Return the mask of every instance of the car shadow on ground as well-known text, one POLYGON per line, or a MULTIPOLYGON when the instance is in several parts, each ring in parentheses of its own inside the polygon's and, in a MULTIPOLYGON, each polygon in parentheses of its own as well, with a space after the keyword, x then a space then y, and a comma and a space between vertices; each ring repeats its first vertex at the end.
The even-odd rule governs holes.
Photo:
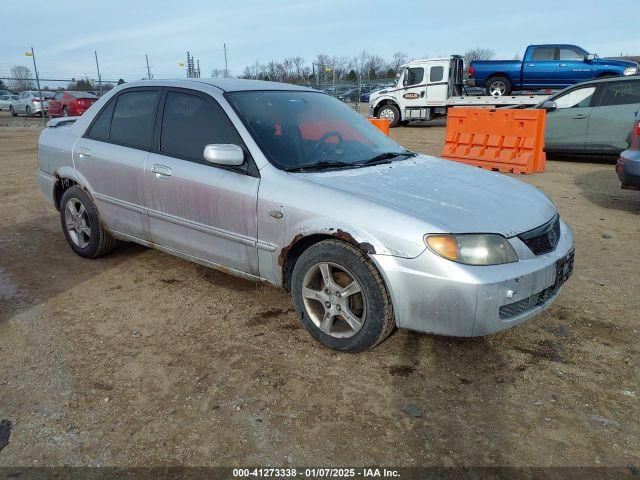
POLYGON ((575 185, 579 188, 583 196, 590 202, 603 208, 624 211, 636 214, 640 214, 640 192, 631 190, 623 190, 615 171, 611 172, 594 171, 577 176, 574 181, 575 185))

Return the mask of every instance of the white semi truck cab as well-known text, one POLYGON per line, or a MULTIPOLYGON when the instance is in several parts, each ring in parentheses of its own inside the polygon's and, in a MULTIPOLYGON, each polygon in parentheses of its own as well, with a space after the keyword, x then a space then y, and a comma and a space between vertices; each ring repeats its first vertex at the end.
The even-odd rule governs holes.
POLYGON ((455 106, 510 107, 521 107, 535 105, 545 100, 549 95, 533 95, 491 96, 486 95, 472 96, 466 94, 463 82, 464 63, 461 56, 455 55, 447 58, 413 60, 400 68, 395 86, 371 93, 369 102, 370 116, 389 119, 391 128, 412 121, 425 121, 446 115, 448 108, 455 106))

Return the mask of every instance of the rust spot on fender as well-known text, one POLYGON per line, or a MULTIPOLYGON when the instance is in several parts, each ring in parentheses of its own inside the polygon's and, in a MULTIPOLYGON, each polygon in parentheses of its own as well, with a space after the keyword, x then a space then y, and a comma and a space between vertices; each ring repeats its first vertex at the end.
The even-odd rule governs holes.
POLYGON ((376 253, 375 249, 371 243, 365 242, 357 242, 351 234, 340 229, 338 229, 335 234, 332 235, 336 237, 346 241, 351 244, 359 248, 369 254, 374 254, 376 253))
POLYGON ((303 234, 297 234, 293 239, 287 246, 283 247, 279 255, 278 259, 278 263, 280 267, 283 267, 285 263, 286 258, 289 251, 298 241, 304 237, 303 234))
MULTIPOLYGON (((338 229, 334 232, 331 228, 327 233, 327 234, 340 239, 359 248, 369 254, 375 254, 376 252, 374 246, 368 242, 358 242, 351 234, 340 229, 338 229)), ((278 259, 278 264, 280 267, 284 267, 288 253, 295 244, 305 236, 302 234, 297 234, 289 244, 281 249, 278 259)))

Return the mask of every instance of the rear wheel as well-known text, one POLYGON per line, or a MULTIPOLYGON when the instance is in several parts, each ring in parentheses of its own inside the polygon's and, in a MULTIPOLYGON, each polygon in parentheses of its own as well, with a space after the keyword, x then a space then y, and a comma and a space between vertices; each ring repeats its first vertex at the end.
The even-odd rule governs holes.
POLYGON ((489 79, 486 84, 486 94, 493 96, 500 96, 509 95, 512 90, 512 86, 510 81, 507 77, 503 76, 496 76, 489 79))
POLYGON ((397 126, 400 121, 400 115, 399 111, 397 107, 391 104, 383 105, 378 112, 378 118, 387 118, 390 122, 390 127, 393 128, 397 126))
POLYGON ((65 191, 60 202, 60 215, 63 232, 71 248, 79 255, 86 258, 97 258, 109 252, 115 244, 115 240, 105 229, 99 217, 97 209, 88 193, 78 186, 73 186, 65 191))
POLYGON ((374 347, 388 337, 395 325, 393 310, 389 294, 382 278, 366 254, 349 244, 338 240, 327 240, 318 243, 305 250, 294 266, 291 283, 293 302, 302 324, 309 333, 319 342, 332 349, 353 353, 374 347))

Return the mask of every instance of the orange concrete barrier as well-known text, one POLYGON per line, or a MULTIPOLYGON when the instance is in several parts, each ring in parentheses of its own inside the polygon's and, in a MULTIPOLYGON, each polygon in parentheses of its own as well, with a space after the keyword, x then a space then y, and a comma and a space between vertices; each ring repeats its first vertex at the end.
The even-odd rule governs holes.
POLYGON ((378 128, 380 130, 386 135, 389 136, 390 130, 390 120, 385 118, 368 118, 368 121, 378 128))
POLYGON ((543 172, 546 164, 546 155, 544 151, 544 134, 546 111, 541 109, 497 109, 469 108, 452 108, 447 112, 446 140, 442 152, 443 158, 497 171, 527 174, 543 172))

